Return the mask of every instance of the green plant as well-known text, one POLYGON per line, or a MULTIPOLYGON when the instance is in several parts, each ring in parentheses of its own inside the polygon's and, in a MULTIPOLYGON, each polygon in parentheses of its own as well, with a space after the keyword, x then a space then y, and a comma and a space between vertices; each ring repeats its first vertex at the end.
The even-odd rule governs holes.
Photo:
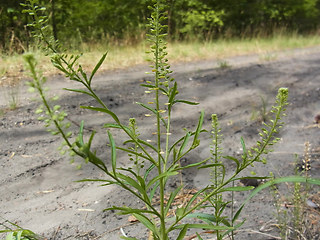
MULTIPOLYGON (((135 121, 131 118, 129 126, 123 125, 115 114, 106 107, 102 108, 87 106, 82 106, 82 108, 103 112, 109 115, 116 122, 103 125, 107 128, 120 128, 128 135, 129 139, 126 143, 132 143, 133 147, 125 148, 116 146, 110 131, 107 131, 111 150, 111 170, 104 161, 96 156, 91 148, 94 132, 90 137, 88 142, 84 142, 83 133, 84 124, 82 121, 78 137, 74 143, 70 141, 71 132, 65 132, 69 125, 64 121, 65 113, 60 111, 60 106, 56 105, 51 107, 46 98, 42 85, 44 78, 35 71, 35 60, 32 55, 26 55, 25 57, 31 71, 34 81, 29 83, 31 87, 37 89, 45 105, 36 112, 46 112, 47 118, 40 118, 45 121, 46 125, 53 134, 61 134, 72 155, 76 154, 101 169, 112 180, 104 179, 86 179, 81 181, 101 181, 104 185, 117 184, 145 203, 146 209, 135 209, 127 207, 113 207, 105 210, 118 210, 122 214, 132 214, 152 232, 154 239, 169 239, 170 232, 178 230, 178 239, 182 239, 188 228, 215 230, 220 238, 221 238, 243 224, 233 225, 239 216, 242 208, 229 221, 222 213, 228 203, 223 201, 221 193, 228 191, 244 191, 252 189, 252 187, 228 187, 229 183, 243 179, 238 176, 240 172, 258 162, 265 163, 266 159, 262 155, 267 154, 270 146, 278 141, 273 135, 281 125, 280 118, 283 113, 287 95, 287 89, 280 89, 277 98, 278 105, 274 107, 275 119, 261 133, 262 139, 257 142, 257 147, 248 150, 241 138, 243 148, 243 154, 241 159, 237 159, 231 156, 223 156, 224 159, 234 161, 238 167, 231 177, 226 178, 226 172, 224 164, 218 160, 222 157, 218 145, 219 141, 214 139, 213 162, 206 164, 209 159, 182 167, 177 162, 200 143, 199 134, 203 132, 202 124, 205 113, 201 113, 196 130, 188 132, 175 143, 169 146, 170 129, 168 125, 170 118, 165 119, 160 113, 165 113, 162 109, 155 110, 142 103, 138 103, 157 117, 160 144, 162 133, 160 124, 164 125, 166 140, 165 151, 159 143, 158 148, 140 138, 136 131, 135 121), (191 167, 212 168, 214 175, 212 184, 198 191, 185 207, 176 208, 175 218, 167 219, 168 212, 175 198, 182 189, 182 185, 170 194, 169 200, 165 205, 166 183, 171 176, 177 175, 179 171, 191 167), (117 168, 116 154, 117 150, 123 151, 129 154, 135 168, 117 168), (212 205, 215 214, 196 213, 192 212, 205 207, 208 200, 212 205), (191 217, 201 219, 205 223, 199 224, 180 223, 181 221, 191 217), (157 193, 160 198, 160 211, 152 205, 152 200, 157 193), (149 163, 149 167, 142 173, 141 169, 145 165, 141 163, 141 159, 149 163), (148 150, 153 150, 158 158, 153 157, 148 150), (151 173, 154 169, 158 172, 153 178, 151 173), (173 159, 168 159, 171 152, 173 159), (202 199, 198 202, 194 202, 198 198, 202 199), (49 128, 53 124, 55 129, 49 128)), ((177 100, 169 97, 167 112, 171 113, 170 105, 178 101, 188 103, 184 100, 177 100)), ((93 93, 75 89, 69 89, 73 91, 80 92, 94 96, 93 93)), ((217 117, 213 115, 213 126, 216 127, 217 117)), ((157 86, 148 84, 146 88, 155 88, 157 86)), ((218 131, 214 131, 214 138, 217 139, 218 131)), ((176 90, 176 82, 170 91, 176 90)))
POLYGON ((317 192, 313 186, 311 189, 311 185, 320 185, 320 180, 311 178, 309 172, 311 168, 310 161, 310 143, 306 141, 305 146, 304 158, 301 163, 297 154, 295 156, 296 162, 295 174, 294 176, 275 178, 272 175, 272 180, 260 186, 252 192, 247 200, 251 199, 256 194, 267 187, 271 187, 271 194, 273 194, 276 211, 277 226, 280 232, 280 236, 282 240, 295 239, 299 240, 312 239, 318 239, 319 225, 319 221, 320 214, 315 209, 319 207, 309 199, 312 195, 310 191, 317 192), (286 183, 287 189, 288 190, 280 189, 279 183, 286 183), (316 219, 318 220, 311 220, 316 219))
POLYGON ((217 63, 219 68, 222 69, 226 69, 231 67, 231 65, 227 62, 229 61, 223 60, 219 60, 217 63))
POLYGON ((19 102, 19 87, 15 85, 9 87, 6 94, 7 94, 9 108, 10 110, 14 110, 18 108, 19 102))
MULTIPOLYGON (((242 179, 251 178, 261 179, 267 177, 239 177, 240 173, 257 163, 266 163, 265 155, 269 153, 273 144, 277 143, 279 139, 274 136, 284 124, 281 120, 287 104, 288 90, 281 87, 276 98, 276 102, 271 111, 274 118, 265 124, 260 134, 261 138, 254 147, 248 149, 241 137, 243 153, 239 159, 231 156, 224 156, 220 147, 221 137, 217 116, 212 114, 212 146, 211 157, 182 167, 179 163, 182 158, 200 145, 200 134, 207 132, 202 128, 204 117, 204 111, 200 115, 195 130, 186 130, 185 134, 173 142, 171 123, 174 105, 180 103, 194 105, 198 104, 186 100, 178 99, 178 84, 171 76, 170 66, 167 59, 166 43, 165 6, 161 0, 154 1, 150 9, 152 13, 149 19, 149 30, 148 39, 151 45, 150 49, 153 80, 141 85, 150 96, 150 102, 137 104, 147 111, 145 117, 153 117, 156 123, 155 142, 150 142, 140 138, 137 120, 132 119, 126 124, 103 102, 93 89, 92 85, 94 76, 105 59, 107 54, 103 55, 90 74, 86 73, 79 63, 80 55, 68 55, 62 52, 59 44, 51 36, 50 31, 47 27, 47 18, 43 14, 44 8, 38 6, 36 0, 29 0, 24 6, 26 12, 34 18, 34 23, 28 24, 34 28, 34 35, 42 40, 54 66, 65 74, 70 80, 75 81, 83 85, 86 89, 65 89, 73 92, 88 95, 97 101, 95 106, 81 106, 81 108, 100 112, 106 114, 108 121, 104 126, 109 141, 110 155, 110 160, 102 159, 96 155, 92 143, 96 132, 92 132, 87 141, 84 135, 84 122, 81 122, 77 139, 71 139, 72 132, 68 131, 70 123, 65 120, 66 114, 59 105, 52 106, 51 101, 46 96, 43 86, 46 80, 36 69, 36 61, 32 54, 25 55, 25 59, 33 80, 29 84, 31 90, 36 90, 44 104, 35 112, 44 114, 40 119, 44 121, 50 132, 60 135, 63 139, 65 148, 61 148, 62 153, 69 151, 71 155, 78 155, 88 163, 95 164, 105 175, 106 179, 85 179, 81 181, 95 181, 100 182, 104 185, 116 185, 131 193, 136 198, 145 204, 145 208, 137 208, 114 206, 105 210, 115 210, 124 215, 132 215, 142 223, 152 234, 154 240, 167 240, 173 236, 178 240, 183 239, 189 229, 203 229, 210 230, 220 239, 230 234, 244 222, 236 222, 240 215, 243 205, 229 217, 224 215, 224 210, 230 202, 223 199, 222 192, 248 191, 254 187, 235 187, 234 182, 242 179), (212 172, 211 184, 198 191, 184 206, 174 207, 175 198, 183 191, 183 185, 178 186, 174 191, 169 191, 167 187, 168 180, 188 168, 210 168, 212 172), (116 145, 111 130, 113 128, 121 130, 128 138, 121 147, 116 145), (120 152, 128 154, 132 164, 126 167, 117 167, 117 156, 120 152), (234 172, 227 175, 224 161, 233 161, 237 167, 234 172), (188 218, 197 218, 203 222, 197 224, 188 222, 188 218), (152 202, 158 196, 160 200, 160 208, 156 207, 152 202), (170 209, 174 209, 175 213, 174 217, 167 218, 170 209), (203 213, 203 208, 213 209, 212 213, 203 213)), ((137 239, 125 237, 125 239, 137 239)))
POLYGON ((260 96, 261 104, 261 105, 257 111, 256 107, 255 105, 251 115, 251 120, 257 120, 263 122, 267 122, 268 120, 268 115, 269 113, 267 109, 267 104, 268 104, 266 100, 263 96, 260 96))
MULTIPOLYGON (((275 209, 276 209, 276 213, 275 213, 278 226, 280 231, 280 235, 281 239, 285 239, 286 234, 288 227, 288 213, 287 209, 283 207, 283 205, 280 192, 277 186, 276 185, 272 185, 270 191, 273 197, 274 201, 275 209)), ((272 176, 273 178, 275 177, 273 176, 272 176)))
MULTIPOLYGON (((288 190, 288 194, 281 193, 277 187, 273 185, 271 193, 274 195, 274 200, 276 208, 276 216, 280 233, 281 239, 295 239, 299 240, 306 239, 313 239, 312 232, 310 228, 306 223, 307 217, 307 201, 311 194, 310 182, 306 181, 305 185, 300 182, 295 182, 292 184, 287 184, 288 190)), ((298 159, 298 155, 295 155, 296 161, 295 175, 298 177, 303 176, 307 179, 310 178, 309 173, 310 168, 311 170, 310 161, 310 157, 309 153, 310 149, 310 143, 306 141, 305 145, 305 149, 304 158, 301 163, 298 159)))
POLYGON ((21 227, 14 223, 4 219, 1 217, 4 222, 0 223, 0 225, 5 229, 1 230, 0 228, 0 234, 6 234, 6 236, 5 240, 40 240, 40 237, 33 232, 29 230, 21 228, 21 227))
POLYGON ((0 69, 0 78, 2 78, 7 72, 7 70, 5 66, 1 66, 0 69))
POLYGON ((261 56, 260 57, 261 60, 264 61, 273 61, 277 59, 277 55, 273 53, 268 53, 264 54, 261 56))

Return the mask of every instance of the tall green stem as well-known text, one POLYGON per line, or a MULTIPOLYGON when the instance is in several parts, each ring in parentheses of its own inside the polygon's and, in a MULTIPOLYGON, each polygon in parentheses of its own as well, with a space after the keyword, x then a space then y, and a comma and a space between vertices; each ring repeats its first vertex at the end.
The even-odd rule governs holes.
MULTIPOLYGON (((164 172, 166 167, 165 163, 162 163, 162 159, 161 156, 162 152, 161 145, 161 126, 160 105, 159 92, 160 70, 160 51, 159 53, 160 47, 160 36, 161 32, 160 25, 160 0, 158 0, 155 6, 155 34, 155 47, 154 51, 155 65, 155 94, 157 117, 157 138, 158 160, 158 174, 160 175, 164 172)), ((167 240, 166 234, 165 216, 165 205, 164 201, 165 189, 165 181, 163 177, 160 180, 160 212, 161 216, 160 223, 160 232, 161 236, 160 236, 162 240, 167 240)))

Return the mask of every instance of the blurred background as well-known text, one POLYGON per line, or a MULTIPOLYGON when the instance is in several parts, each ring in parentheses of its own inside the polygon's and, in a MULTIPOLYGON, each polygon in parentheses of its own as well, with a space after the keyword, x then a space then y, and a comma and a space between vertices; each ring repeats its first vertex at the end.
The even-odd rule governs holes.
MULTIPOLYGON (((270 37, 276 34, 316 34, 319 28, 320 0, 167 0, 169 41, 210 41, 214 39, 219 39, 270 37)), ((136 45, 145 39, 147 19, 150 13, 148 7, 151 0, 42 0, 39 5, 47 7, 47 13, 50 17, 50 24, 54 38, 71 48, 77 48, 99 43, 117 45, 136 45)), ((22 53, 28 50, 36 44, 31 36, 30 29, 26 24, 31 21, 26 14, 22 13, 21 0, 1 0, 0 7, 0 46, 1 52, 7 54, 22 53)))

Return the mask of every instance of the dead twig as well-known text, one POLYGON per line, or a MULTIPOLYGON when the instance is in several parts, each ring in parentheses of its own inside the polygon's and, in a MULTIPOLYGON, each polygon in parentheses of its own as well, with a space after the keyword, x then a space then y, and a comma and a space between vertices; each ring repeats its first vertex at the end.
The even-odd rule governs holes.
POLYGON ((54 232, 51 238, 53 240, 55 240, 58 233, 60 229, 60 224, 54 232))

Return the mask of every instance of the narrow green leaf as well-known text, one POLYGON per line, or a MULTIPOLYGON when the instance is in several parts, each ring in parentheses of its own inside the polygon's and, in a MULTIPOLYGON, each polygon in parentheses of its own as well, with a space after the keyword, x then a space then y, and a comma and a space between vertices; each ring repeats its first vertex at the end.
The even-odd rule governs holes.
MULTIPOLYGON (((177 157, 177 151, 179 151, 175 148, 173 148, 173 155, 172 153, 173 163, 179 162, 178 161, 179 159, 177 157)), ((170 154, 170 149, 169 152, 170 154)))
POLYGON ((107 123, 108 124, 104 124, 103 127, 104 128, 114 128, 121 129, 121 126, 119 124, 107 123))
POLYGON ((154 114, 158 114, 157 113, 156 109, 153 108, 145 104, 140 102, 137 102, 135 103, 141 106, 154 113, 154 114))
MULTIPOLYGON (((143 145, 147 146, 151 149, 155 151, 157 154, 158 151, 154 146, 147 142, 141 139, 137 139, 139 143, 143 144, 143 145)), ((163 158, 162 155, 161 158, 163 158)))
POLYGON ((140 84, 140 86, 150 88, 156 88, 156 86, 151 84, 140 84))
POLYGON ((144 175, 144 179, 148 179, 146 178, 148 177, 150 172, 156 167, 156 163, 155 163, 151 165, 146 171, 144 175))
POLYGON ((91 146, 95 133, 97 132, 93 131, 90 136, 88 143, 88 147, 90 150, 91 146))
POLYGON ((240 138, 242 139, 240 139, 243 150, 243 153, 246 159, 247 156, 247 151, 243 137, 240 138))
POLYGON ((124 183, 131 186, 132 187, 138 190, 139 193, 145 196, 147 196, 146 193, 145 189, 142 188, 139 183, 132 178, 123 174, 122 174, 118 172, 116 176, 121 179, 125 181, 124 183))
POLYGON ((160 185, 160 182, 156 182, 155 186, 152 188, 149 194, 149 199, 151 202, 156 192, 160 185))
MULTIPOLYGON (((125 168, 121 170, 126 170, 130 172, 135 176, 138 181, 140 185, 143 189, 146 189, 146 183, 142 177, 136 174, 133 170, 129 169, 125 169, 125 168)), ((144 195, 148 198, 146 199, 149 199, 147 195, 144 195)))
POLYGON ((219 163, 212 163, 210 164, 209 164, 198 167, 198 169, 212 168, 215 167, 222 167, 224 169, 225 168, 223 164, 219 163))
POLYGON ((166 216, 172 204, 172 203, 177 195, 179 193, 183 186, 182 185, 178 187, 175 191, 171 192, 169 199, 168 199, 164 213, 165 217, 166 216))
POLYGON ((111 184, 115 184, 117 182, 113 181, 104 179, 81 179, 83 180, 78 180, 74 182, 106 182, 111 184))
POLYGON ((180 103, 184 103, 190 105, 198 105, 199 103, 198 102, 194 102, 185 100, 177 100, 173 101, 173 104, 180 102, 180 103))
POLYGON ((88 83, 87 75, 83 70, 81 66, 79 66, 78 70, 81 74, 86 83, 88 83))
POLYGON ((80 124, 79 135, 78 134, 79 138, 79 142, 81 146, 79 146, 79 148, 84 145, 83 134, 84 125, 84 121, 82 120, 80 124))
POLYGON ((152 232, 155 233, 157 233, 156 228, 153 224, 152 221, 150 221, 147 217, 142 214, 138 213, 134 213, 133 216, 137 218, 140 222, 152 232))
POLYGON ((86 156, 84 157, 88 157, 90 162, 97 166, 98 167, 102 168, 103 170, 103 171, 107 172, 107 168, 106 166, 101 159, 97 157, 95 153, 93 153, 88 149, 84 151, 86 151, 86 156))
POLYGON ((137 156, 141 157, 153 163, 155 163, 155 160, 151 158, 150 158, 147 156, 141 153, 139 153, 129 149, 120 147, 116 147, 117 149, 128 153, 133 154, 137 156))
POLYGON ((272 177, 268 176, 260 177, 256 176, 248 177, 249 176, 245 177, 234 178, 233 181, 245 179, 261 179, 261 180, 265 179, 269 179, 272 177))
POLYGON ((74 65, 76 62, 80 57, 80 55, 75 56, 75 58, 74 55, 71 55, 69 61, 70 62, 72 58, 74 57, 74 58, 72 62, 68 64, 69 69, 72 70, 74 65))
POLYGON ((61 71, 66 74, 66 76, 70 75, 68 71, 62 66, 60 62, 54 61, 56 60, 51 59, 51 62, 55 68, 59 69, 61 71))
POLYGON ((196 234, 198 238, 198 240, 203 240, 203 239, 197 232, 196 234))
POLYGON ((207 222, 211 224, 213 223, 217 223, 218 221, 229 227, 231 227, 230 223, 223 217, 219 218, 221 219, 216 219, 216 217, 214 215, 205 213, 191 213, 186 216, 186 218, 197 218, 203 220, 207 220, 207 222))
POLYGON ((186 166, 181 167, 174 169, 177 171, 183 170, 189 168, 196 167, 202 164, 208 162, 206 161, 210 160, 210 158, 208 158, 204 160, 196 163, 186 165, 186 166))
POLYGON ((194 139, 192 145, 193 149, 194 148, 199 145, 198 135, 200 134, 202 127, 204 116, 204 111, 201 111, 201 112, 198 123, 197 128, 194 135, 194 139))
POLYGON ((198 197, 199 195, 203 193, 206 189, 207 188, 204 188, 200 190, 195 194, 193 196, 188 202, 185 208, 185 209, 189 210, 188 209, 198 197))
POLYGON ((148 189, 156 182, 160 179, 163 178, 167 178, 167 177, 176 175, 180 172, 174 171, 168 171, 164 172, 161 174, 153 178, 148 184, 146 188, 147 189, 148 189))
POLYGON ((104 123, 103 128, 113 128, 120 129, 124 128, 128 131, 131 132, 131 131, 128 127, 121 124, 117 124, 107 123, 109 124, 105 124, 104 123))
POLYGON ((154 215, 156 213, 154 212, 149 210, 141 209, 137 209, 124 206, 125 207, 112 206, 112 207, 104 209, 103 211, 111 211, 109 210, 120 211, 116 214, 123 215, 128 215, 136 213, 138 214, 141 213, 145 213, 154 215))
POLYGON ((191 213, 187 215, 186 218, 203 218, 209 220, 211 222, 217 222, 216 217, 214 215, 205 213, 191 213))
POLYGON ((99 186, 105 186, 115 184, 119 185, 119 183, 114 181, 102 179, 82 179, 75 182, 104 182, 106 183, 99 186))
POLYGON ((169 90, 171 90, 170 93, 168 101, 170 104, 169 106, 171 107, 173 105, 173 101, 175 97, 177 94, 177 82, 174 82, 174 86, 169 90))
POLYGON ((93 107, 89 106, 81 106, 81 108, 86 109, 92 110, 95 111, 107 113, 109 115, 119 124, 120 124, 120 122, 118 118, 115 113, 114 113, 108 109, 104 108, 93 107))
POLYGON ((91 83, 91 82, 95 74, 98 70, 104 61, 107 55, 107 53, 108 52, 104 53, 99 61, 92 72, 90 78, 89 77, 89 81, 88 83, 90 87, 91 83))
POLYGON ((237 211, 233 217, 232 222, 232 223, 236 223, 235 222, 239 217, 243 209, 244 205, 242 205, 237 211))
POLYGON ((231 156, 223 156, 223 158, 234 161, 236 163, 237 167, 238 170, 240 165, 240 164, 239 160, 231 156))
MULTIPOLYGON (((198 229, 215 230, 223 231, 224 230, 233 230, 234 228, 235 227, 219 226, 212 225, 206 224, 188 224, 188 228, 191 229, 191 228, 198 229)), ((180 229, 184 227, 184 224, 180 225, 178 225, 173 228, 175 229, 180 229)))
POLYGON ((234 192, 241 191, 248 191, 254 189, 254 187, 252 186, 238 186, 234 187, 231 187, 223 188, 221 192, 232 191, 236 191, 234 192))
POLYGON ((112 166, 113 172, 115 175, 116 171, 116 148, 114 140, 111 133, 108 131, 107 131, 109 139, 109 140, 111 147, 111 156, 112 166))
POLYGON ((228 230, 223 233, 223 236, 229 236, 229 234, 239 228, 244 224, 245 220, 243 220, 243 221, 235 225, 233 225, 233 228, 235 229, 228 230))
MULTIPOLYGON (((172 145, 170 148, 169 152, 170 152, 179 144, 185 139, 185 136, 184 136, 179 139, 173 144, 172 145)), ((200 132, 200 133, 207 132, 207 130, 202 129, 200 132)), ((193 132, 192 131, 191 136, 194 136, 195 134, 195 132, 193 132)))
POLYGON ((188 143, 191 136, 191 133, 189 132, 188 131, 184 138, 183 142, 179 149, 177 157, 177 159, 181 159, 180 158, 182 154, 184 149, 188 143))
MULTIPOLYGON (((151 107, 146 105, 146 104, 138 102, 136 102, 137 104, 145 108, 150 111, 156 115, 158 114, 156 110, 157 109, 155 109, 151 107)), ((166 128, 167 128, 167 124, 163 117, 162 117, 160 113, 159 114, 160 118, 162 122, 165 127, 166 128)))
POLYGON ((190 224, 185 224, 185 225, 180 232, 176 240, 183 240, 186 234, 189 227, 188 225, 190 224))

